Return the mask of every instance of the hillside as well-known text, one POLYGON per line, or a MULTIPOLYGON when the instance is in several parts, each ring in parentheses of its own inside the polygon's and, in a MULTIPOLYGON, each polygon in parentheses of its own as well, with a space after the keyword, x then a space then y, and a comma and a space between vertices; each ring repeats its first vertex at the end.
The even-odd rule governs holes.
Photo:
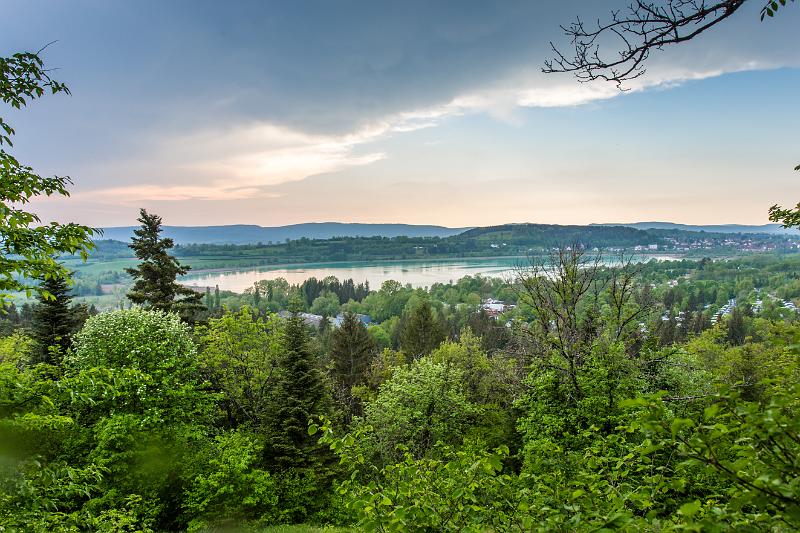
POLYGON ((742 234, 799 235, 800 233, 797 229, 785 228, 778 224, 750 225, 731 224, 709 225, 692 225, 667 222, 654 222, 617 223, 590 224, 590 226, 617 226, 634 228, 644 230, 656 229, 665 230, 675 230, 729 234, 733 233, 742 234))
MULTIPOLYGON (((430 225, 349 223, 325 222, 321 223, 307 223, 273 227, 264 227, 256 225, 190 226, 164 226, 164 236, 171 238, 178 244, 263 244, 284 242, 286 239, 295 240, 303 238, 312 239, 330 239, 336 237, 448 237, 462 232, 467 228, 452 228, 430 225)), ((104 240, 129 241, 136 227, 102 227, 104 240)))
MULTIPOLYGON (((588 248, 639 250, 653 250, 683 254, 736 253, 750 251, 763 251, 796 249, 800 240, 777 234, 740 234, 687 231, 676 229, 655 229, 645 230, 622 226, 567 226, 536 224, 510 224, 470 229, 451 236, 341 237, 322 239, 303 239, 279 240, 271 244, 239 244, 205 243, 179 244, 174 250, 175 255, 196 268, 221 268, 262 266, 274 264, 433 258, 431 259, 504 256, 516 256, 544 252, 554 247, 579 244, 588 248)), ((97 264, 118 259, 130 259, 132 255, 125 242, 100 240, 90 262, 97 264)))

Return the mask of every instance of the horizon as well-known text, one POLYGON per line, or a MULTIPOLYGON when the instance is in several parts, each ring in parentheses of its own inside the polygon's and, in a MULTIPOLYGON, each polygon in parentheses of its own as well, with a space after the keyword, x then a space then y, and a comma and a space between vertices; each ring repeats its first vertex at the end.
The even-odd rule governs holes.
MULTIPOLYGON (((694 224, 662 220, 645 220, 629 222, 591 222, 584 224, 574 224, 566 223, 562 224, 539 222, 503 222, 494 224, 480 225, 449 226, 445 225, 428 223, 384 222, 347 222, 330 220, 310 221, 279 225, 267 226, 257 224, 237 223, 215 224, 174 224, 164 223, 162 227, 200 228, 211 227, 250 226, 264 228, 275 228, 291 226, 319 224, 356 225, 395 225, 440 227, 446 229, 466 229, 493 226, 522 225, 547 225, 570 226, 589 226, 593 225, 614 226, 624 226, 638 224, 668 224, 690 226, 781 226, 781 224, 769 222, 758 224, 751 224, 734 222, 722 223, 717 222, 711 223, 702 223, 694 224)), ((126 224, 111 226, 96 226, 101 229, 128 228, 139 227, 139 223, 135 220, 130 224, 126 224)))
POLYGON ((399 5, 246 2, 229 5, 201 2, 102 4, 87 0, 71 3, 11 0, 6 9, 3 53, 40 49, 45 42, 44 60, 70 88, 73 96, 50 95, 7 117, 15 127, 15 154, 42 174, 70 175, 74 181, 71 198, 38 198, 33 205, 44 220, 74 221, 96 227, 133 225, 140 206, 163 217, 165 224, 178 226, 247 224, 271 227, 331 219, 349 223, 395 223, 457 227, 499 225, 508 220, 534 220, 542 224, 585 225, 600 220, 676 220, 689 225, 730 224, 710 221, 737 219, 741 225, 765 225, 769 206, 795 204, 798 107, 790 105, 800 81, 800 9, 787 9, 778 17, 759 23, 759 4, 748 2, 722 26, 685 44, 652 54, 646 75, 631 82, 627 93, 608 83, 581 84, 569 75, 545 75, 539 70, 551 54, 548 43, 567 44, 559 28, 580 14, 586 19, 607 15, 608 6, 578 0, 547 5, 518 1, 497 4, 476 2, 410 3, 399 5))

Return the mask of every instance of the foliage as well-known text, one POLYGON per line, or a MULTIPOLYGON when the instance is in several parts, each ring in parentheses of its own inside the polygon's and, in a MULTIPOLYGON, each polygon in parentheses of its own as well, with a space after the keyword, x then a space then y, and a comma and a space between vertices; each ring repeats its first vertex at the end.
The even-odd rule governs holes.
POLYGON ((643 408, 643 414, 636 426, 653 442, 649 450, 668 450, 677 457, 671 472, 677 478, 684 477, 687 470, 700 470, 720 479, 720 490, 711 497, 712 505, 703 505, 700 501, 688 502, 683 508, 690 508, 693 521, 701 528, 719 528, 720 521, 732 528, 762 528, 772 524, 779 530, 796 530, 800 525, 800 490, 798 486, 798 454, 800 450, 800 420, 797 410, 800 387, 796 379, 765 380, 761 385, 771 390, 765 401, 748 401, 738 386, 725 386, 708 399, 702 412, 687 417, 675 416, 660 395, 630 401, 629 405, 643 408))
POLYGON ((17 331, 6 337, 0 337, 0 364, 9 363, 21 368, 26 366, 34 352, 37 348, 33 339, 21 332, 17 331))
POLYGON ((141 228, 134 231, 135 236, 130 245, 140 262, 136 268, 127 268, 126 272, 134 278, 134 285, 128 293, 128 299, 147 308, 168 312, 173 311, 179 313, 185 320, 191 320, 196 312, 203 308, 201 294, 176 282, 176 277, 185 274, 190 270, 167 252, 173 247, 172 239, 159 237, 161 230, 161 218, 141 208, 139 220, 141 228))
POLYGON ((205 456, 202 471, 193 480, 187 494, 185 508, 187 515, 193 517, 189 522, 188 531, 213 529, 225 527, 238 527, 250 521, 259 521, 268 523, 277 519, 278 497, 275 481, 271 475, 257 466, 262 453, 263 447, 253 435, 240 431, 235 431, 217 437, 205 456))
MULTIPOLYGON (((63 224, 55 222, 44 225, 36 214, 23 208, 35 198, 41 196, 69 196, 68 187, 71 183, 70 177, 43 177, 36 174, 32 168, 21 163, 5 149, 12 146, 11 138, 16 131, 0 116, 0 303, 9 299, 9 293, 17 291, 36 292, 45 297, 49 296, 45 288, 31 281, 52 278, 69 279, 69 271, 55 259, 62 254, 79 254, 85 260, 92 246, 91 238, 96 232, 90 228, 73 223, 63 224)), ((46 93, 70 93, 65 85, 52 79, 39 54, 26 52, 0 58, 0 101, 16 109, 21 109, 30 101, 42 97, 46 93)))
POLYGON ((76 325, 76 320, 70 308, 71 298, 67 281, 59 277, 52 277, 42 281, 42 288, 50 297, 39 296, 39 305, 34 308, 33 337, 37 344, 37 353, 34 361, 52 364, 58 364, 63 356, 71 346, 71 337, 76 325))
POLYGON ((432 311, 430 304, 427 300, 422 300, 411 310, 406 319, 402 331, 401 345, 405 353, 412 359, 416 359, 428 354, 444 340, 445 336, 443 329, 432 311))
MULTIPOLYGON (((226 304, 191 332, 176 314, 139 308, 104 313, 87 319, 59 368, 30 362, 32 308, 9 306, 0 344, 0 521, 7 529, 145 531, 261 528, 280 523, 338 524, 376 531, 648 531, 795 530, 794 493, 800 334, 796 312, 777 311, 780 299, 800 297, 794 258, 746 258, 733 261, 674 262, 608 267, 574 260, 579 255, 563 249, 556 276, 520 277, 512 283, 476 276, 422 290, 390 282, 358 301, 347 302, 341 327, 308 328, 299 312, 309 303, 300 287, 282 281, 262 282, 245 296, 220 294, 226 304), (399 343, 408 347, 416 313, 428 305, 419 340, 429 343, 418 353, 395 350, 399 343), (482 299, 501 296, 515 306, 496 319, 478 311, 482 299), (287 319, 249 306, 293 309, 287 319), (733 297, 739 302, 712 326, 711 319, 733 297), (353 311, 383 318, 367 329, 353 311), (429 320, 441 328, 439 342, 427 336, 429 320), (666 342, 663 324, 671 323, 675 334, 666 342), (691 312, 706 317, 696 330, 691 312)), ((332 278, 316 286, 336 287, 332 278)))
MULTIPOLYGON (((761 10, 760 18, 763 22, 765 16, 774 17, 778 11, 780 6, 786 6, 786 0, 768 0, 764 5, 761 10)), ((792 2, 795 0, 791 0, 792 2)))
POLYGON ((474 425, 480 413, 479 407, 472 403, 461 388, 463 381, 463 372, 447 364, 434 362, 431 358, 425 357, 406 367, 398 368, 387 382, 382 385, 375 399, 366 406, 365 422, 371 429, 367 451, 373 453, 378 464, 386 464, 401 458, 405 454, 396 447, 401 446, 416 458, 424 457, 439 442, 454 444, 460 443, 467 430, 474 425))
POLYGON ((244 308, 239 312, 226 314, 218 319, 210 319, 208 325, 198 327, 197 333, 200 338, 202 349, 199 359, 202 368, 214 389, 222 393, 219 415, 227 426, 236 428, 244 425, 254 428, 264 428, 270 419, 270 413, 275 406, 273 396, 278 380, 278 368, 283 332, 275 317, 255 316, 249 308, 244 308))
POLYGON ((313 300, 310 309, 310 313, 321 315, 325 317, 333 317, 337 315, 339 311, 340 305, 339 297, 335 293, 325 291, 313 300))
POLYGON ((322 373, 310 350, 308 336, 302 319, 296 312, 286 323, 283 333, 283 350, 278 359, 279 377, 275 387, 275 395, 281 400, 271 414, 270 427, 270 439, 266 453, 269 463, 285 468, 305 468, 315 466, 324 461, 324 454, 320 453, 315 440, 310 438, 306 430, 308 421, 312 416, 328 414, 329 400, 322 373))
POLYGON ((327 421, 323 421, 321 427, 314 425, 309 426, 309 432, 315 434, 321 430, 320 442, 327 444, 340 456, 342 464, 347 465, 352 475, 338 486, 337 490, 346 500, 346 507, 364 531, 484 531, 498 524, 503 524, 507 516, 499 503, 504 495, 502 490, 512 478, 499 475, 507 449, 502 447, 493 453, 472 450, 456 451, 446 447, 439 447, 436 458, 416 458, 409 452, 404 453, 399 461, 379 469, 365 461, 354 446, 359 434, 337 438, 327 421))

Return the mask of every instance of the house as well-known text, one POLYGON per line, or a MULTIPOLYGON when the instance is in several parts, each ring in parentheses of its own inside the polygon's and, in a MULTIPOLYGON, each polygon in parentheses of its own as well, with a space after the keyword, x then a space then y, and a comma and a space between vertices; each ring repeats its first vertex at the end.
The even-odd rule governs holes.
POLYGON ((509 305, 502 301, 490 298, 489 298, 482 301, 481 308, 485 312, 491 317, 497 319, 501 314, 514 307, 513 305, 509 305))
MULTIPOLYGON (((310 327, 318 328, 323 318, 321 315, 312 314, 303 312, 298 314, 303 320, 305 324, 310 327)), ((288 318, 292 316, 291 312, 285 310, 281 310, 278 314, 281 318, 288 318)))
MULTIPOLYGON (((372 321, 371 317, 368 315, 356 314, 357 318, 361 321, 364 326, 368 326, 371 325, 372 321)), ((344 320, 344 315, 339 313, 332 321, 332 326, 337 328, 341 326, 344 320)))

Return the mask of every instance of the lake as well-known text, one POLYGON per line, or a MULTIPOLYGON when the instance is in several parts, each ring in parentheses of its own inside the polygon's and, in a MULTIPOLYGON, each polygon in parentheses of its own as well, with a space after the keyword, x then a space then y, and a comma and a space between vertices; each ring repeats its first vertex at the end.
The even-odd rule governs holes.
MULTIPOLYGON (((259 280, 284 278, 291 284, 299 284, 311 277, 321 279, 327 276, 335 276, 341 280, 352 278, 356 284, 368 281, 371 289, 378 289, 385 280, 394 280, 417 287, 429 287, 435 283, 445 283, 457 280, 465 276, 474 276, 479 274, 483 276, 511 278, 515 267, 527 264, 527 258, 522 257, 465 259, 349 262, 314 263, 268 267, 217 270, 190 274, 181 278, 182 283, 193 286, 210 287, 218 286, 223 290, 241 292, 250 287, 259 280)), ((666 256, 643 256, 639 260, 662 259, 672 259, 666 256)))

